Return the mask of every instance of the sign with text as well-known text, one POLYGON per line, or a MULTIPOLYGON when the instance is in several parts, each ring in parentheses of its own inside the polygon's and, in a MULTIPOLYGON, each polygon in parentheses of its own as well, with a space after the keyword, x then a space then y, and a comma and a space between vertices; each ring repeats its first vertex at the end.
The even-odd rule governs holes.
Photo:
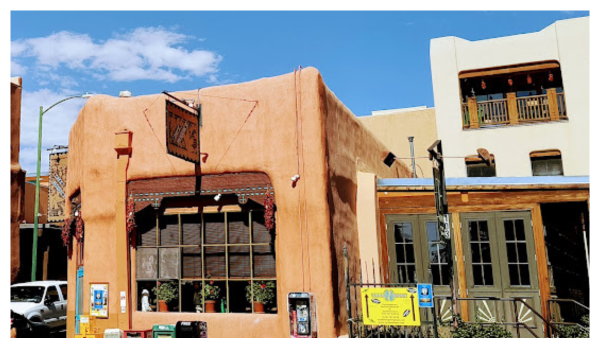
POLYGON ((199 115, 191 112, 175 103, 166 100, 166 139, 167 153, 193 163, 200 164, 200 150, 199 127, 199 115))
POLYGON ((433 308, 433 295, 432 284, 417 284, 419 307, 424 308, 433 308))
POLYGON ((361 297, 363 316, 363 323, 366 325, 381 325, 404 326, 420 326, 420 316, 418 304, 417 288, 361 288, 361 297))
POLYGON ((49 173, 48 206, 47 221, 50 223, 57 223, 65 221, 65 194, 67 174, 67 152, 63 153, 54 153, 50 155, 49 173))

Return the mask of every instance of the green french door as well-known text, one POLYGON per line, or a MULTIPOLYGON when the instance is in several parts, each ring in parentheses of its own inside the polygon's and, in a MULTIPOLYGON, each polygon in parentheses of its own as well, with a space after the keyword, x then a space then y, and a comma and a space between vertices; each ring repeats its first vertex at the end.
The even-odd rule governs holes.
MULTIPOLYGON (((539 287, 531 216, 529 212, 495 212, 491 213, 472 213, 460 214, 466 270, 468 298, 474 298, 493 297, 506 299, 516 297, 525 298, 527 303, 540 313, 539 287)), ((469 302, 470 321, 479 320, 486 322, 515 322, 515 309, 513 303, 483 299, 469 302)), ((517 305, 517 319, 536 330, 538 334, 541 333, 541 322, 529 309, 521 304, 517 305)))
MULTIPOLYGON (((440 241, 435 215, 386 215, 388 249, 390 272, 390 278, 393 283, 433 283, 434 295, 439 296, 450 296, 450 289, 449 285, 450 277, 449 265, 446 256, 447 247, 440 241)), ((450 301, 441 301, 439 310, 443 320, 451 320, 450 301)), ((430 311, 423 311, 422 316, 429 319, 430 311)))

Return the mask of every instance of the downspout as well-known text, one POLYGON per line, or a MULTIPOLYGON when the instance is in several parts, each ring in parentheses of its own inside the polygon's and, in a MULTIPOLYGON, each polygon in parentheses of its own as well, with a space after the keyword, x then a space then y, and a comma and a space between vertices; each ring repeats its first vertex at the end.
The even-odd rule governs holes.
POLYGON ((416 166, 414 154, 414 136, 409 136, 408 139, 410 146, 410 152, 412 167, 413 174, 413 178, 417 178, 416 171, 416 166))

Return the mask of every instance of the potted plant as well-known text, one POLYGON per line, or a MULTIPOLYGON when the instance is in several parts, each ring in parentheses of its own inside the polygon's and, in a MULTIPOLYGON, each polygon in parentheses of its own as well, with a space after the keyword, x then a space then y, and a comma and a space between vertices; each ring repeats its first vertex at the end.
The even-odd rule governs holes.
POLYGON ((156 296, 158 303, 158 308, 160 312, 169 312, 167 304, 174 300, 178 298, 178 289, 177 285, 173 282, 163 282, 165 283, 158 282, 158 286, 153 288, 152 290, 156 296))
POLYGON ((254 313, 264 313, 264 305, 271 302, 275 296, 275 284, 272 280, 267 282, 257 282, 251 283, 246 288, 246 299, 250 302, 254 302, 254 313))
MULTIPOLYGON (((211 280, 204 284, 203 293, 205 299, 205 303, 206 313, 215 313, 215 304, 217 299, 219 299, 220 294, 221 290, 220 287, 214 284, 214 280, 211 280)), ((207 279, 212 277, 208 271, 207 274, 207 279)))

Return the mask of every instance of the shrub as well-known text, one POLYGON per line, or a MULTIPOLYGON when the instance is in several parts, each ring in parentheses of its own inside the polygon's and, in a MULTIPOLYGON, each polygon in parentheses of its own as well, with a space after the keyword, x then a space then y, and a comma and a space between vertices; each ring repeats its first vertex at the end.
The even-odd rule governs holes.
POLYGON ((451 337, 454 338, 511 338, 513 335, 502 326, 495 323, 488 325, 484 325, 479 321, 475 323, 468 323, 458 319, 458 327, 451 329, 451 337))

